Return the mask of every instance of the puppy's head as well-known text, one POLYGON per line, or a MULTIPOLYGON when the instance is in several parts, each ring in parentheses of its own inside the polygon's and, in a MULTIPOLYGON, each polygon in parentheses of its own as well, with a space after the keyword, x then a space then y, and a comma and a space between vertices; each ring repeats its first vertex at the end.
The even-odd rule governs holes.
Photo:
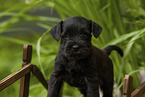
POLYGON ((90 20, 88 20, 82 17, 70 17, 63 21, 59 22, 57 25, 50 30, 50 34, 53 36, 56 41, 60 41, 59 40, 61 36, 61 46, 62 52, 64 56, 70 59, 80 59, 88 55, 89 55, 90 51, 91 43, 91 31, 96 38, 100 35, 100 34, 102 30, 101 26, 100 26, 94 22, 90 20))

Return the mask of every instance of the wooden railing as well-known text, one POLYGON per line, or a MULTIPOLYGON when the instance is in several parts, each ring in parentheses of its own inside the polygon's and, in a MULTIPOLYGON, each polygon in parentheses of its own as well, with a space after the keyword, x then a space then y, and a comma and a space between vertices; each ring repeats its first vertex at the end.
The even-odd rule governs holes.
MULTIPOLYGON (((30 45, 24 45, 23 52, 23 59, 22 68, 14 73, 13 73, 2 80, 0 82, 0 91, 1 91, 16 81, 20 79, 21 79, 20 82, 20 88, 19 97, 28 97, 29 93, 29 88, 30 76, 30 72, 32 72, 41 83, 47 90, 48 88, 48 84, 43 75, 36 65, 31 64, 32 52, 32 46, 30 45)), ((140 86, 132 92, 132 86, 133 78, 131 76, 127 75, 125 75, 123 89, 123 97, 141 97, 145 92, 145 82, 140 86)), ((60 97, 61 97, 62 94, 60 92, 60 97)))
POLYGON ((142 97, 145 92, 145 82, 132 92, 132 91, 133 77, 129 76, 130 75, 125 75, 123 89, 123 97, 142 97))
POLYGON ((31 71, 33 75, 34 74, 36 77, 47 90, 48 88, 48 84, 40 70, 38 69, 36 65, 31 64, 32 52, 32 46, 30 45, 24 45, 23 52, 23 59, 22 68, 14 73, 13 73, 2 80, 0 82, 0 91, 1 91, 16 81, 20 79, 20 88, 19 97, 28 97, 29 93, 29 87, 30 77, 30 73, 31 71))

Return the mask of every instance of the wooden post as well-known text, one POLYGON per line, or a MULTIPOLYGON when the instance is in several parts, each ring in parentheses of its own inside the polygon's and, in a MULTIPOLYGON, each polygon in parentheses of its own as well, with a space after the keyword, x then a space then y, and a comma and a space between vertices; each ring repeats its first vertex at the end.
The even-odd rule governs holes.
POLYGON ((129 76, 130 75, 125 75, 123 89, 123 97, 130 97, 131 95, 132 89, 133 77, 129 76))
MULTIPOLYGON (((20 92, 19 97, 28 97, 29 93, 29 88, 30 76, 30 72, 28 73, 24 76, 21 78, 20 83, 20 92)), ((32 52, 32 46, 30 45, 24 45, 23 52, 23 60, 22 67, 27 65, 27 64, 31 62, 32 52)))

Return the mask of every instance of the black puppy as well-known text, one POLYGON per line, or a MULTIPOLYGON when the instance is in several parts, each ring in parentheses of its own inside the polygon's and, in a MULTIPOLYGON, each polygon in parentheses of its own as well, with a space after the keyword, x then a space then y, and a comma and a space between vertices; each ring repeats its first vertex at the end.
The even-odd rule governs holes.
POLYGON ((103 91, 103 97, 112 97, 113 83, 113 65, 111 61, 108 56, 111 52, 112 50, 116 50, 121 56, 123 56, 123 52, 122 51, 119 47, 115 46, 109 46, 102 50, 99 49, 95 47, 91 44, 91 32, 97 38, 100 34, 102 30, 101 26, 90 20, 88 20, 82 17, 70 17, 63 21, 59 22, 57 25, 50 30, 50 33, 58 42, 61 36, 61 44, 59 50, 59 51, 55 60, 55 65, 49 81, 48 93, 47 97, 59 97, 59 93, 63 82, 67 82, 70 85, 78 88, 83 95, 85 97, 99 97, 99 88, 100 86, 103 91))

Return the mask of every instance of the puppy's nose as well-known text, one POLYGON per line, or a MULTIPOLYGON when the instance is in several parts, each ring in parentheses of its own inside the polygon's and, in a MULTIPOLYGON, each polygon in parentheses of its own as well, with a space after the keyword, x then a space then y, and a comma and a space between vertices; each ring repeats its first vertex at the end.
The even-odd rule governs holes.
POLYGON ((72 49, 74 50, 78 50, 79 48, 79 46, 77 45, 73 45, 72 49))

